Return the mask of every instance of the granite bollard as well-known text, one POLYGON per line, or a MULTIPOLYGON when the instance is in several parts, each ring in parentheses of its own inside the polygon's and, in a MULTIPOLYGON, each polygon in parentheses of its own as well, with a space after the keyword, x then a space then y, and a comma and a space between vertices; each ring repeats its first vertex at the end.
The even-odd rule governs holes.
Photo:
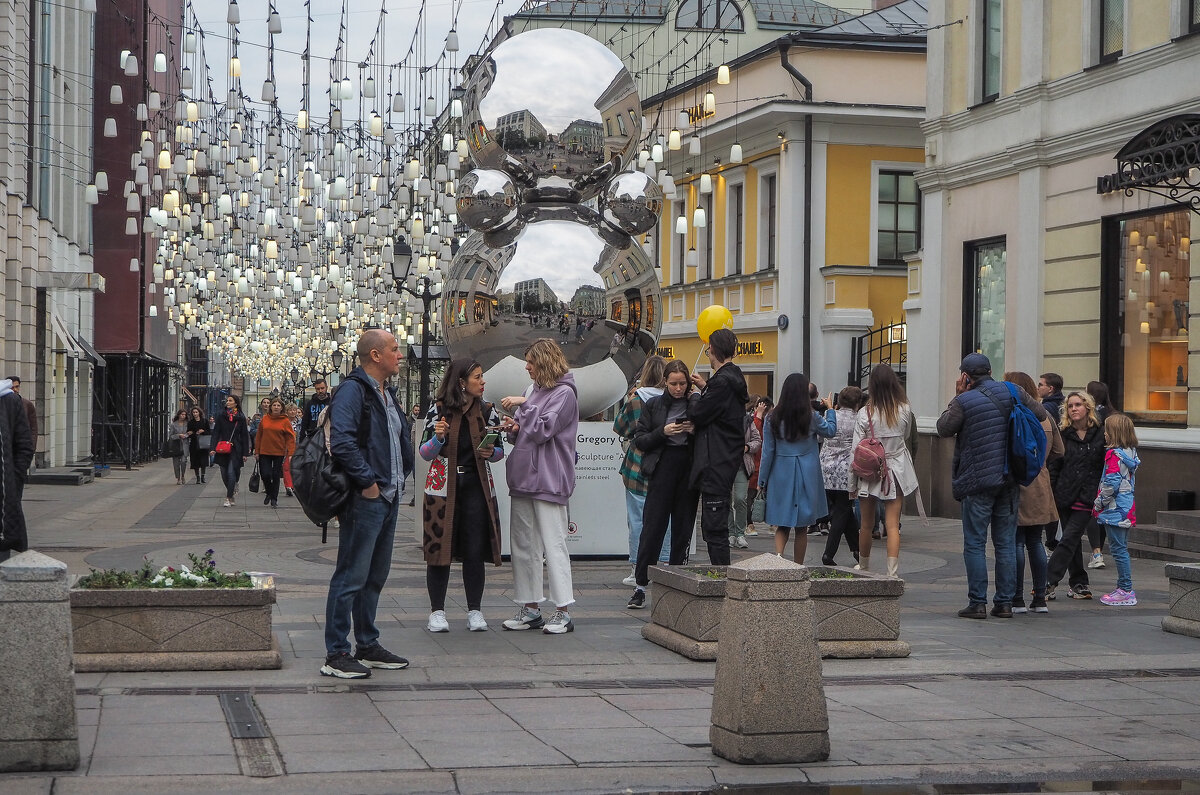
POLYGON ((1165 571, 1169 585, 1169 615, 1162 619, 1161 626, 1163 631, 1200 638, 1200 564, 1166 564, 1165 571))
POLYGON ((80 751, 76 714, 67 565, 35 551, 25 551, 0 564, 0 670, 5 670, 6 683, 0 690, 0 772, 73 769, 79 765, 80 751))
POLYGON ((814 606, 809 596, 810 582, 808 569, 774 555, 762 554, 728 567, 711 718, 710 741, 714 754, 741 764, 795 763, 827 760, 830 752, 827 709, 822 681, 822 664, 814 627, 814 606))

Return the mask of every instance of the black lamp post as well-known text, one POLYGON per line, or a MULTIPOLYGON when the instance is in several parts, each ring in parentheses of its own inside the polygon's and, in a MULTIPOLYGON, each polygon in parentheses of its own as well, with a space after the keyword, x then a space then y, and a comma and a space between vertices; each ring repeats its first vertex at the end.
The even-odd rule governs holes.
POLYGON ((335 349, 331 355, 331 361, 333 365, 333 372, 338 372, 340 376, 342 364, 344 359, 344 353, 339 349, 335 349))
POLYGON ((419 389, 419 416, 423 417, 429 404, 430 390, 430 368, 429 351, 431 320, 431 307, 434 301, 441 296, 441 291, 435 292, 432 288, 432 281, 428 275, 415 276, 417 290, 408 285, 413 257, 413 252, 406 240, 402 239, 396 242, 394 257, 391 266, 393 281, 398 292, 406 293, 422 301, 422 332, 419 389))

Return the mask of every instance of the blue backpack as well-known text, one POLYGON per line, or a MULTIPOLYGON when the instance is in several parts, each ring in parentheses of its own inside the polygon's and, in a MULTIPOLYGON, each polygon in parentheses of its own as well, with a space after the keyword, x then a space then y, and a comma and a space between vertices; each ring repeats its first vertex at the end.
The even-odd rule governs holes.
MULTIPOLYGON (((1008 439, 1005 474, 1010 475, 1020 486, 1028 486, 1035 480, 1045 464, 1047 452, 1047 438, 1041 423, 1029 408, 1025 406, 1018 396, 1018 388, 1010 382, 1003 382, 1008 391, 1012 404, 1009 414, 1008 439)), ((1005 410, 1000 401, 987 390, 981 390, 997 407, 1003 415, 1005 410)))

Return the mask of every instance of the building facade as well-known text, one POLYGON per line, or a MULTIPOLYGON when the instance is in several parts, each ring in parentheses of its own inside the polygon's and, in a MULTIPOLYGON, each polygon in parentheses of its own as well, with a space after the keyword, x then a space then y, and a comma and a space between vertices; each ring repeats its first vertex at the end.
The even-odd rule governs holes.
POLYGON ((95 16, 78 0, 0 1, 0 57, 6 65, 0 72, 0 224, 0 377, 20 376, 22 396, 34 402, 39 420, 35 465, 57 467, 86 462, 91 455, 91 396, 96 364, 102 364, 93 347, 94 295, 105 283, 93 272, 91 212, 87 202, 94 177, 91 150, 92 47, 95 16))
POLYGON ((715 69, 669 93, 648 99, 645 107, 679 124, 679 150, 672 150, 674 133, 663 138, 664 163, 676 188, 649 243, 664 286, 662 353, 706 369, 696 331, 696 316, 712 303, 729 308, 742 346, 737 359, 752 393, 776 395, 782 379, 792 372, 805 372, 822 391, 836 391, 854 378, 851 354, 855 339, 884 324, 902 324, 907 282, 906 257, 917 251, 921 230, 914 173, 923 161, 924 41, 924 2, 909 1, 826 30, 791 35, 730 64, 730 83, 721 85, 715 69), (895 34, 899 19, 914 33, 895 34))
MULTIPOLYGON (((994 371, 1059 372, 1070 391, 1097 379, 1109 385, 1112 406, 1133 417, 1144 452, 1139 481, 1139 520, 1152 522, 1169 489, 1195 488, 1191 472, 1200 453, 1200 330, 1195 330, 1189 297, 1200 281, 1200 262, 1190 246, 1198 223, 1200 121, 1194 77, 1200 66, 1200 4, 1193 0, 1167 0, 1000 3, 996 0, 949 0, 931 9, 925 167, 918 175, 926 234, 922 253, 910 263, 906 308, 911 357, 909 391, 926 436, 950 396, 962 354, 978 350, 990 356, 994 371)), ((922 485, 937 511, 952 516, 958 508, 949 495, 950 441, 933 438, 919 452, 922 485)))

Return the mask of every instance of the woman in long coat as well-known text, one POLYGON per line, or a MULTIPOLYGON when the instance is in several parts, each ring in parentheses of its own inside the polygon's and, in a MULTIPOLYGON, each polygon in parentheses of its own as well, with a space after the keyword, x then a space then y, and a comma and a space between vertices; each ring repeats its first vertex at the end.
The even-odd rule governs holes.
MULTIPOLYGON (((1063 438, 1051 416, 1041 422, 1047 441, 1047 459, 1037 477, 1029 486, 1021 486, 1016 537, 1016 589, 1012 607, 1014 613, 1036 612, 1047 613, 1046 592, 1048 560, 1042 541, 1042 534, 1047 525, 1057 524, 1059 518, 1047 464, 1064 454, 1063 438), (1026 551, 1028 555, 1033 583, 1033 598, 1027 608, 1024 599, 1024 578, 1026 551)), ((1031 395, 1035 385, 1031 376, 1023 372, 1006 372, 1003 379, 1017 385, 1031 395)))
POLYGON ((813 412, 809 394, 809 378, 801 373, 791 373, 784 381, 779 401, 764 422, 762 449, 759 473, 759 498, 765 498, 765 522, 777 526, 775 538, 776 552, 782 556, 791 530, 795 528, 794 562, 803 564, 807 547, 807 527, 816 523, 828 510, 819 458, 818 436, 831 439, 836 433, 836 414, 831 408, 824 417, 813 412))
POLYGON ((215 451, 222 442, 230 442, 231 450, 226 453, 217 451, 214 456, 214 462, 219 469, 226 489, 226 497, 223 503, 224 507, 230 507, 235 504, 241 470, 245 460, 251 450, 251 441, 247 425, 247 419, 241 410, 240 399, 233 395, 228 395, 225 400, 225 410, 216 414, 212 434, 214 442, 213 448, 215 451))
POLYGON ((473 360, 459 359, 452 361, 440 386, 435 404, 427 414, 420 455, 431 463, 423 495, 423 551, 427 566, 427 589, 432 610, 426 628, 431 632, 450 631, 444 608, 452 561, 461 560, 467 607, 467 622, 469 631, 484 631, 489 628, 481 611, 486 562, 501 565, 501 538, 498 510, 489 463, 502 460, 504 452, 498 437, 500 418, 493 404, 482 401, 485 385, 481 364, 473 360))

